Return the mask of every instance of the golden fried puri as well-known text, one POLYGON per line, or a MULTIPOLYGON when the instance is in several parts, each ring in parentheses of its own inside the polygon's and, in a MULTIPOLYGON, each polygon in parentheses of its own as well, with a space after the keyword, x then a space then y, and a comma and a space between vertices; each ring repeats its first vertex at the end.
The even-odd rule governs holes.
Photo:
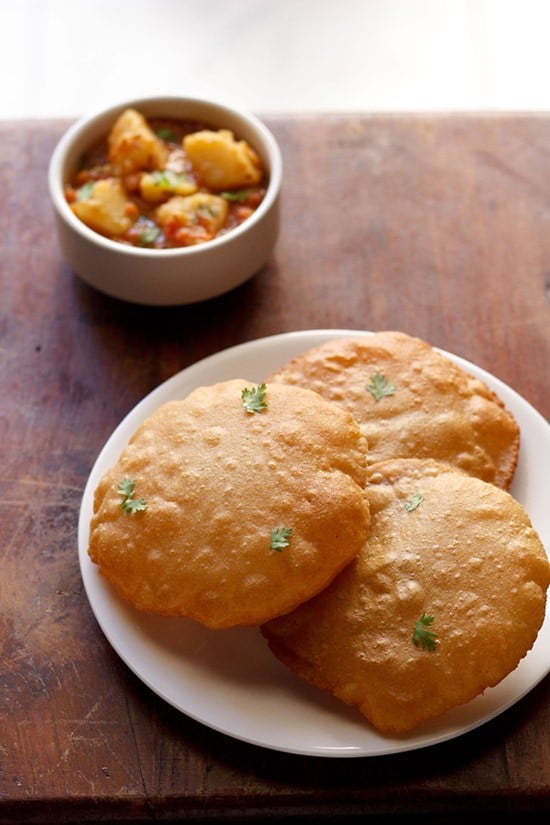
POLYGON ((141 610, 188 617, 212 628, 259 624, 288 611, 320 591, 355 557, 364 543, 370 520, 364 488, 366 473, 366 443, 351 415, 306 389, 268 384, 264 392, 243 380, 232 380, 194 390, 186 399, 163 404, 138 429, 113 468, 107 472, 96 488, 88 555, 125 599, 141 610), (242 391, 251 389, 249 411, 243 404, 242 391))
POLYGON ((332 340, 299 356, 270 376, 269 380, 308 387, 352 413, 367 438, 370 463, 401 457, 432 458, 449 463, 473 475, 505 489, 509 487, 517 465, 520 433, 516 421, 497 396, 485 383, 469 374, 426 342, 400 332, 384 331, 367 336, 332 340))
POLYGON ((362 552, 326 590, 290 614, 267 623, 262 630, 276 656, 300 676, 355 707, 382 733, 404 733, 452 708, 469 701, 510 674, 533 645, 544 619, 550 569, 546 553, 523 507, 505 491, 448 466, 421 460, 397 460, 373 466, 367 487, 371 510, 371 530, 362 552))

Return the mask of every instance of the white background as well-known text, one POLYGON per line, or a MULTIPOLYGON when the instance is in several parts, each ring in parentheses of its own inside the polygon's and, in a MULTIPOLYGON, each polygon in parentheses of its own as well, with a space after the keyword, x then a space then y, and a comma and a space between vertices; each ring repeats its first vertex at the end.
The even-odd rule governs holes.
POLYGON ((550 0, 0 0, 0 118, 76 116, 127 98, 159 93, 207 96, 260 113, 354 111, 550 110, 550 0))

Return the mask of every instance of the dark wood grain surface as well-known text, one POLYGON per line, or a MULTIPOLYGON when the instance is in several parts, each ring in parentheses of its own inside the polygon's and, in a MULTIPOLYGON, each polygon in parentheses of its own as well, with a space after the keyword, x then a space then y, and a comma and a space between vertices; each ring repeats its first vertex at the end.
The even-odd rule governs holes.
POLYGON ((475 811, 535 820, 550 811, 550 682, 547 678, 503 715, 460 738, 427 749, 383 757, 337 760, 290 755, 245 744, 203 727, 159 699, 127 669, 105 640, 87 602, 78 568, 76 528, 82 492, 95 457, 115 426, 145 394, 186 366, 225 347, 275 333, 308 328, 400 329, 473 361, 513 387, 546 417, 550 416, 548 373, 550 354, 550 117, 544 115, 265 117, 281 145, 285 167, 281 237, 271 262, 254 279, 227 296, 193 307, 153 309, 116 302, 82 284, 61 259, 45 182, 48 159, 67 122, 0 122, 0 376, 0 822, 286 821, 291 822, 397 821, 454 822, 475 811))

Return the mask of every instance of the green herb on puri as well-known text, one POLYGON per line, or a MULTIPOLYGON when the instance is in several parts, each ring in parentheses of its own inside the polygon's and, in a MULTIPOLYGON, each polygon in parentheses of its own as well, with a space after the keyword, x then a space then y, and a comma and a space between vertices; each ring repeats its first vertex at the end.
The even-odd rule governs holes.
POLYGON ((243 389, 241 395, 243 406, 248 413, 252 414, 261 412, 268 407, 265 399, 266 391, 266 384, 264 383, 255 387, 243 389))
POLYGON ((417 509, 424 500, 422 494, 416 493, 411 497, 410 501, 405 502, 404 508, 407 512, 411 512, 417 509))
POLYGON ((283 548, 289 546, 292 533, 292 528, 277 527, 272 529, 271 534, 271 549, 281 552, 283 548))
POLYGON ((119 505, 126 513, 132 515, 139 511, 144 511, 147 507, 147 503, 144 499, 138 498, 133 498, 134 493, 135 483, 131 478, 124 478, 119 484, 117 488, 117 493, 123 497, 123 501, 119 505))
POLYGON ((434 651, 438 643, 437 634, 430 629, 434 621, 434 616, 426 614, 423 614, 415 623, 412 636, 412 640, 415 646, 423 649, 424 650, 434 651))
POLYGON ((395 386, 389 383, 386 377, 380 373, 375 373, 371 378, 369 383, 365 385, 365 389, 374 397, 377 402, 385 396, 393 395, 396 390, 395 386))

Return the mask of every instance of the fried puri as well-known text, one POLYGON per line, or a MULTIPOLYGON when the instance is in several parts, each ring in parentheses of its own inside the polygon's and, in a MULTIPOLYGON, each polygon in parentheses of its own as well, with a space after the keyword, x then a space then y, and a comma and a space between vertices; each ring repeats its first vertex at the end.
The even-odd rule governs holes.
POLYGON ((307 387, 352 413, 367 438, 370 464, 396 458, 433 458, 458 467, 471 475, 508 490, 517 465, 520 437, 518 425, 499 397, 483 382, 470 374, 425 342, 400 332, 384 331, 367 336, 332 340, 301 355, 272 374, 269 380, 307 387))
POLYGON ((193 390, 186 399, 165 403, 140 425, 116 463, 100 481, 95 492, 88 554, 124 598, 140 610, 187 617, 212 628, 259 624, 290 610, 323 589, 355 557, 365 542, 369 524, 369 510, 364 488, 366 473, 366 442, 351 415, 307 389, 267 383, 262 402, 245 409, 242 390, 256 390, 252 383, 236 379, 193 390))
POLYGON ((427 460, 395 460, 373 466, 367 487, 371 511, 371 531, 362 551, 325 591, 291 613, 267 623, 262 630, 276 656, 301 677, 356 707, 380 732, 402 734, 456 706, 466 703, 513 671, 532 646, 543 622, 550 569, 545 550, 523 507, 505 491, 455 469, 427 460))

